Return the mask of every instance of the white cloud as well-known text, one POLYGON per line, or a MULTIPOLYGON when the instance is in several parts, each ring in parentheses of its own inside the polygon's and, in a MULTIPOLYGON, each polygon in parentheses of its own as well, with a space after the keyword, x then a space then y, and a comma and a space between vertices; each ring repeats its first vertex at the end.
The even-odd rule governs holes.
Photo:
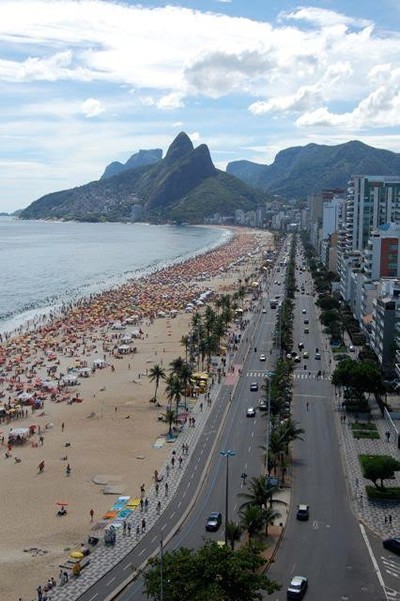
POLYGON ((157 108, 164 110, 172 110, 185 107, 182 100, 183 96, 181 93, 171 93, 164 96, 159 99, 156 103, 157 108))
POLYGON ((88 98, 82 103, 81 107, 81 111, 85 116, 89 118, 97 116, 104 112, 105 109, 100 101, 93 98, 88 98))
POLYGON ((306 112, 298 118, 296 124, 300 127, 321 126, 336 127, 340 126, 349 129, 358 130, 367 127, 389 127, 400 126, 400 68, 391 70, 384 66, 371 72, 371 79, 377 79, 384 82, 373 90, 364 98, 358 104, 352 111, 340 113, 329 110, 326 106, 317 108, 313 111, 306 112), (383 81, 380 77, 383 73, 387 74, 383 81))

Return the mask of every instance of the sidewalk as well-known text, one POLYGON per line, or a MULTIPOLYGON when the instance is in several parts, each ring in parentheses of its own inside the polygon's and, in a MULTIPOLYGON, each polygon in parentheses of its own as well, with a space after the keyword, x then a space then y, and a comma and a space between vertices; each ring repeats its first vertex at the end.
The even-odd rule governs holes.
MULTIPOLYGON (((332 402, 334 407, 336 426, 346 480, 354 513, 364 525, 381 538, 386 538, 397 535, 400 529, 400 517, 399 513, 400 502, 369 500, 365 493, 365 485, 373 485, 370 481, 364 479, 358 457, 360 454, 383 455, 390 455, 400 461, 400 452, 397 446, 396 437, 392 434, 388 443, 385 434, 390 429, 388 424, 382 416, 374 397, 369 402, 371 408, 370 419, 377 427, 380 439, 356 439, 353 435, 351 425, 357 419, 343 411, 339 397, 335 397, 333 390, 332 395, 332 402), (341 420, 346 414, 346 421, 341 420)), ((323 332, 319 317, 319 308, 315 307, 322 338, 327 356, 330 360, 328 368, 331 374, 336 366, 328 336, 323 332)), ((390 481, 390 486, 400 487, 400 472, 396 472, 394 479, 390 481)))

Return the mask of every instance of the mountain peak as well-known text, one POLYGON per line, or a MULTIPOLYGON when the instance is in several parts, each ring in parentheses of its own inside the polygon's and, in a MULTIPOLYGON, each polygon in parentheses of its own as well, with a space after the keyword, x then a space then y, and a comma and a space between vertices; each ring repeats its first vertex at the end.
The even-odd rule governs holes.
POLYGON ((188 135, 184 132, 180 132, 176 137, 169 147, 167 152, 165 158, 168 163, 178 160, 187 154, 193 151, 194 147, 188 135))

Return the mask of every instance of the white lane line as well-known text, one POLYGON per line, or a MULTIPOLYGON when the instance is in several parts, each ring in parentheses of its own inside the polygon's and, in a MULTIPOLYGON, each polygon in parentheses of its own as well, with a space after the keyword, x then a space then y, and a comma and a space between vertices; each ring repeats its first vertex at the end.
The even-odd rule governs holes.
POLYGON ((250 454, 251 450, 251 446, 249 446, 248 451, 250 454))
POLYGON ((179 508, 177 509, 179 509, 182 503, 181 502, 180 500, 177 507, 179 508))
POLYGON ((129 563, 121 569, 123 569, 123 571, 124 571, 130 568, 131 568, 132 564, 130 563, 129 563))
POLYGON ((252 433, 251 437, 254 438, 254 431, 252 431, 252 433))
POLYGON ((161 528, 161 530, 164 530, 166 528, 166 524, 164 524, 161 528))
POLYGON ((106 586, 109 586, 116 578, 116 576, 113 577, 113 578, 106 583, 106 586))
POLYGON ((152 543, 156 541, 154 540, 157 540, 158 536, 156 534, 156 537, 155 535, 151 541, 152 543))
POLYGON ((176 512, 173 512, 171 515, 171 519, 173 519, 176 514, 176 512))
POLYGON ((140 556, 147 551, 145 550, 147 549, 143 549, 138 555, 140 556))
POLYGON ((98 595, 98 593, 95 593, 89 600, 89 601, 93 601, 93 599, 95 599, 98 595))
POLYGON ((373 552, 364 528, 363 524, 359 524, 362 535, 370 556, 376 575, 385 595, 385 599, 388 600, 388 596, 387 595, 384 581, 377 562, 373 552))

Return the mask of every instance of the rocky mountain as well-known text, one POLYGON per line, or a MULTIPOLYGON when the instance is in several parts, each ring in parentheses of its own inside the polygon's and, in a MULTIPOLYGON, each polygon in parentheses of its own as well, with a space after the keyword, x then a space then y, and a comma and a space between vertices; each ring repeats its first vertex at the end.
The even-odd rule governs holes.
POLYGON ((150 150, 140 150, 129 158, 124 164, 118 161, 114 161, 108 165, 100 179, 104 179, 118 175, 124 171, 148 165, 153 165, 162 159, 162 149, 152 149, 150 150))
POLYGON ((311 144, 301 147, 292 147, 279 152, 271 165, 263 165, 244 160, 232 162, 227 165, 226 171, 247 183, 271 194, 275 194, 287 199, 295 198, 303 199, 312 193, 319 193, 322 189, 341 188, 347 189, 347 183, 351 175, 356 174, 385 175, 400 175, 400 154, 386 150, 374 148, 358 141, 350 142, 334 146, 311 144))
POLYGON ((265 194, 250 187, 233 176, 218 170, 214 166, 207 146, 203 144, 195 148, 186 133, 180 132, 170 146, 165 157, 154 163, 125 169, 118 174, 71 189, 48 194, 35 201, 22 212, 20 217, 24 219, 57 219, 87 221, 119 221, 130 220, 139 205, 141 209, 142 219, 155 222, 170 221, 200 223, 217 212, 228 215, 240 208, 246 211, 257 208, 265 199, 265 194))

